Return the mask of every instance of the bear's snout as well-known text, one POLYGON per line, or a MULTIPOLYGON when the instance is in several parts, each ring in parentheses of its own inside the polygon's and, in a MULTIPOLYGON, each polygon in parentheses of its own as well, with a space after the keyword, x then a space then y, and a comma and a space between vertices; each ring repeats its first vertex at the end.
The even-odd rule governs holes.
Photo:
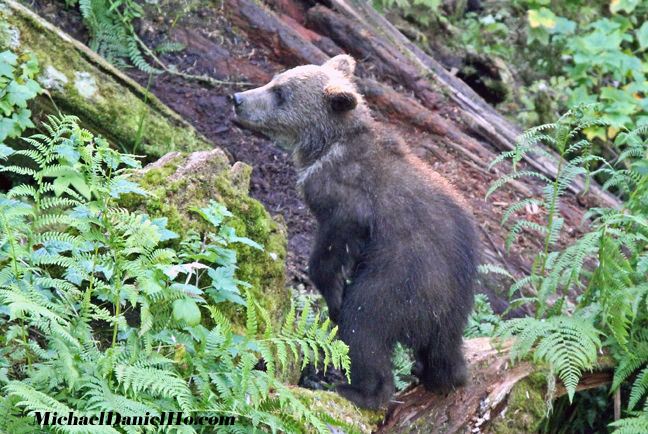
POLYGON ((242 99, 240 93, 235 93, 231 95, 230 94, 229 98, 235 108, 241 105, 242 101, 242 99))

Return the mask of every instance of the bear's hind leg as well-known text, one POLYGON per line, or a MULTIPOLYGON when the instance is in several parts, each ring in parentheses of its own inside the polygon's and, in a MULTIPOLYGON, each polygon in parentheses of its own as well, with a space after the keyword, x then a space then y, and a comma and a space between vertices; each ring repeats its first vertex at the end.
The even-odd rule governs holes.
POLYGON ((336 387, 337 392, 360 407, 371 409, 379 409, 388 403, 394 391, 391 357, 393 349, 374 335, 366 333, 360 333, 361 327, 356 324, 354 329, 349 329, 341 325, 341 338, 349 347, 349 354, 351 361, 351 384, 343 384, 336 387))
POLYGON ((447 343, 446 345, 432 344, 418 350, 416 354, 415 374, 427 390, 439 393, 446 393, 463 386, 467 383, 468 377, 468 372, 462 349, 462 340, 458 339, 451 343, 447 343))

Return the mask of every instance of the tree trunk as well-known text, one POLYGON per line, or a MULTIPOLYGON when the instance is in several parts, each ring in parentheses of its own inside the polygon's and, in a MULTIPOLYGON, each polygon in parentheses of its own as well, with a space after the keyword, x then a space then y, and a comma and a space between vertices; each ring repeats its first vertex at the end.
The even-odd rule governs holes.
MULTIPOLYGON (((380 59, 380 64, 384 66, 386 74, 411 90, 423 103, 428 108, 434 110, 440 104, 438 93, 446 94, 451 102, 459 108, 459 115, 467 133, 475 137, 479 137, 481 143, 471 145, 493 148, 498 151, 507 151, 514 148, 516 138, 522 131, 498 113, 476 93, 461 80, 448 72, 434 59, 409 40, 386 19, 374 10, 366 0, 330 0, 333 7, 342 13, 344 17, 323 6, 317 6, 309 10, 308 17, 317 28, 351 53, 361 57, 371 56, 380 59)), ((553 177, 557 169, 556 165, 545 157, 537 155, 524 157, 526 161, 535 169, 549 177, 553 177)), ((591 188, 599 198, 608 206, 615 206, 619 204, 617 198, 595 185, 591 188)), ((577 194, 584 190, 584 179, 578 179, 570 187, 570 191, 577 194)), ((470 146, 461 146, 470 151, 470 146)))

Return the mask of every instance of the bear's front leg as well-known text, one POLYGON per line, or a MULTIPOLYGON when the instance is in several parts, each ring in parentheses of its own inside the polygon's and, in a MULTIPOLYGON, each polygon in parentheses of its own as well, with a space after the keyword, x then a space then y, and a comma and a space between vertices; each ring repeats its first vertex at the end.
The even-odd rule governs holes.
POLYGON ((339 323, 339 316, 342 304, 344 287, 344 263, 334 254, 330 254, 333 249, 326 248, 323 243, 321 246, 316 245, 312 252, 309 263, 309 276, 312 281, 324 298, 327 304, 330 319, 335 323, 339 323))
POLYGON ((342 227, 329 223, 320 225, 309 263, 309 277, 326 301, 328 307, 330 319, 339 324, 339 317, 344 296, 344 289, 354 270, 365 244, 364 231, 352 223, 342 227))

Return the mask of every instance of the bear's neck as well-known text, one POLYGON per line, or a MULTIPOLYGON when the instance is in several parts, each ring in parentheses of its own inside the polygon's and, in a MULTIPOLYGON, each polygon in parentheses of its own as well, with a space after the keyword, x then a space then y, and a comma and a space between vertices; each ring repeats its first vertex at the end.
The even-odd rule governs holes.
MULTIPOLYGON (((371 117, 360 112, 356 116, 350 117, 341 122, 333 122, 329 125, 316 127, 303 132, 297 140, 293 156, 296 165, 299 170, 307 169, 315 164, 319 161, 329 158, 334 154, 339 153, 341 148, 343 148, 350 144, 358 144, 356 146, 361 146, 367 142, 355 140, 358 136, 372 132, 373 121, 371 117)), ((356 153, 361 150, 355 149, 356 153)))

